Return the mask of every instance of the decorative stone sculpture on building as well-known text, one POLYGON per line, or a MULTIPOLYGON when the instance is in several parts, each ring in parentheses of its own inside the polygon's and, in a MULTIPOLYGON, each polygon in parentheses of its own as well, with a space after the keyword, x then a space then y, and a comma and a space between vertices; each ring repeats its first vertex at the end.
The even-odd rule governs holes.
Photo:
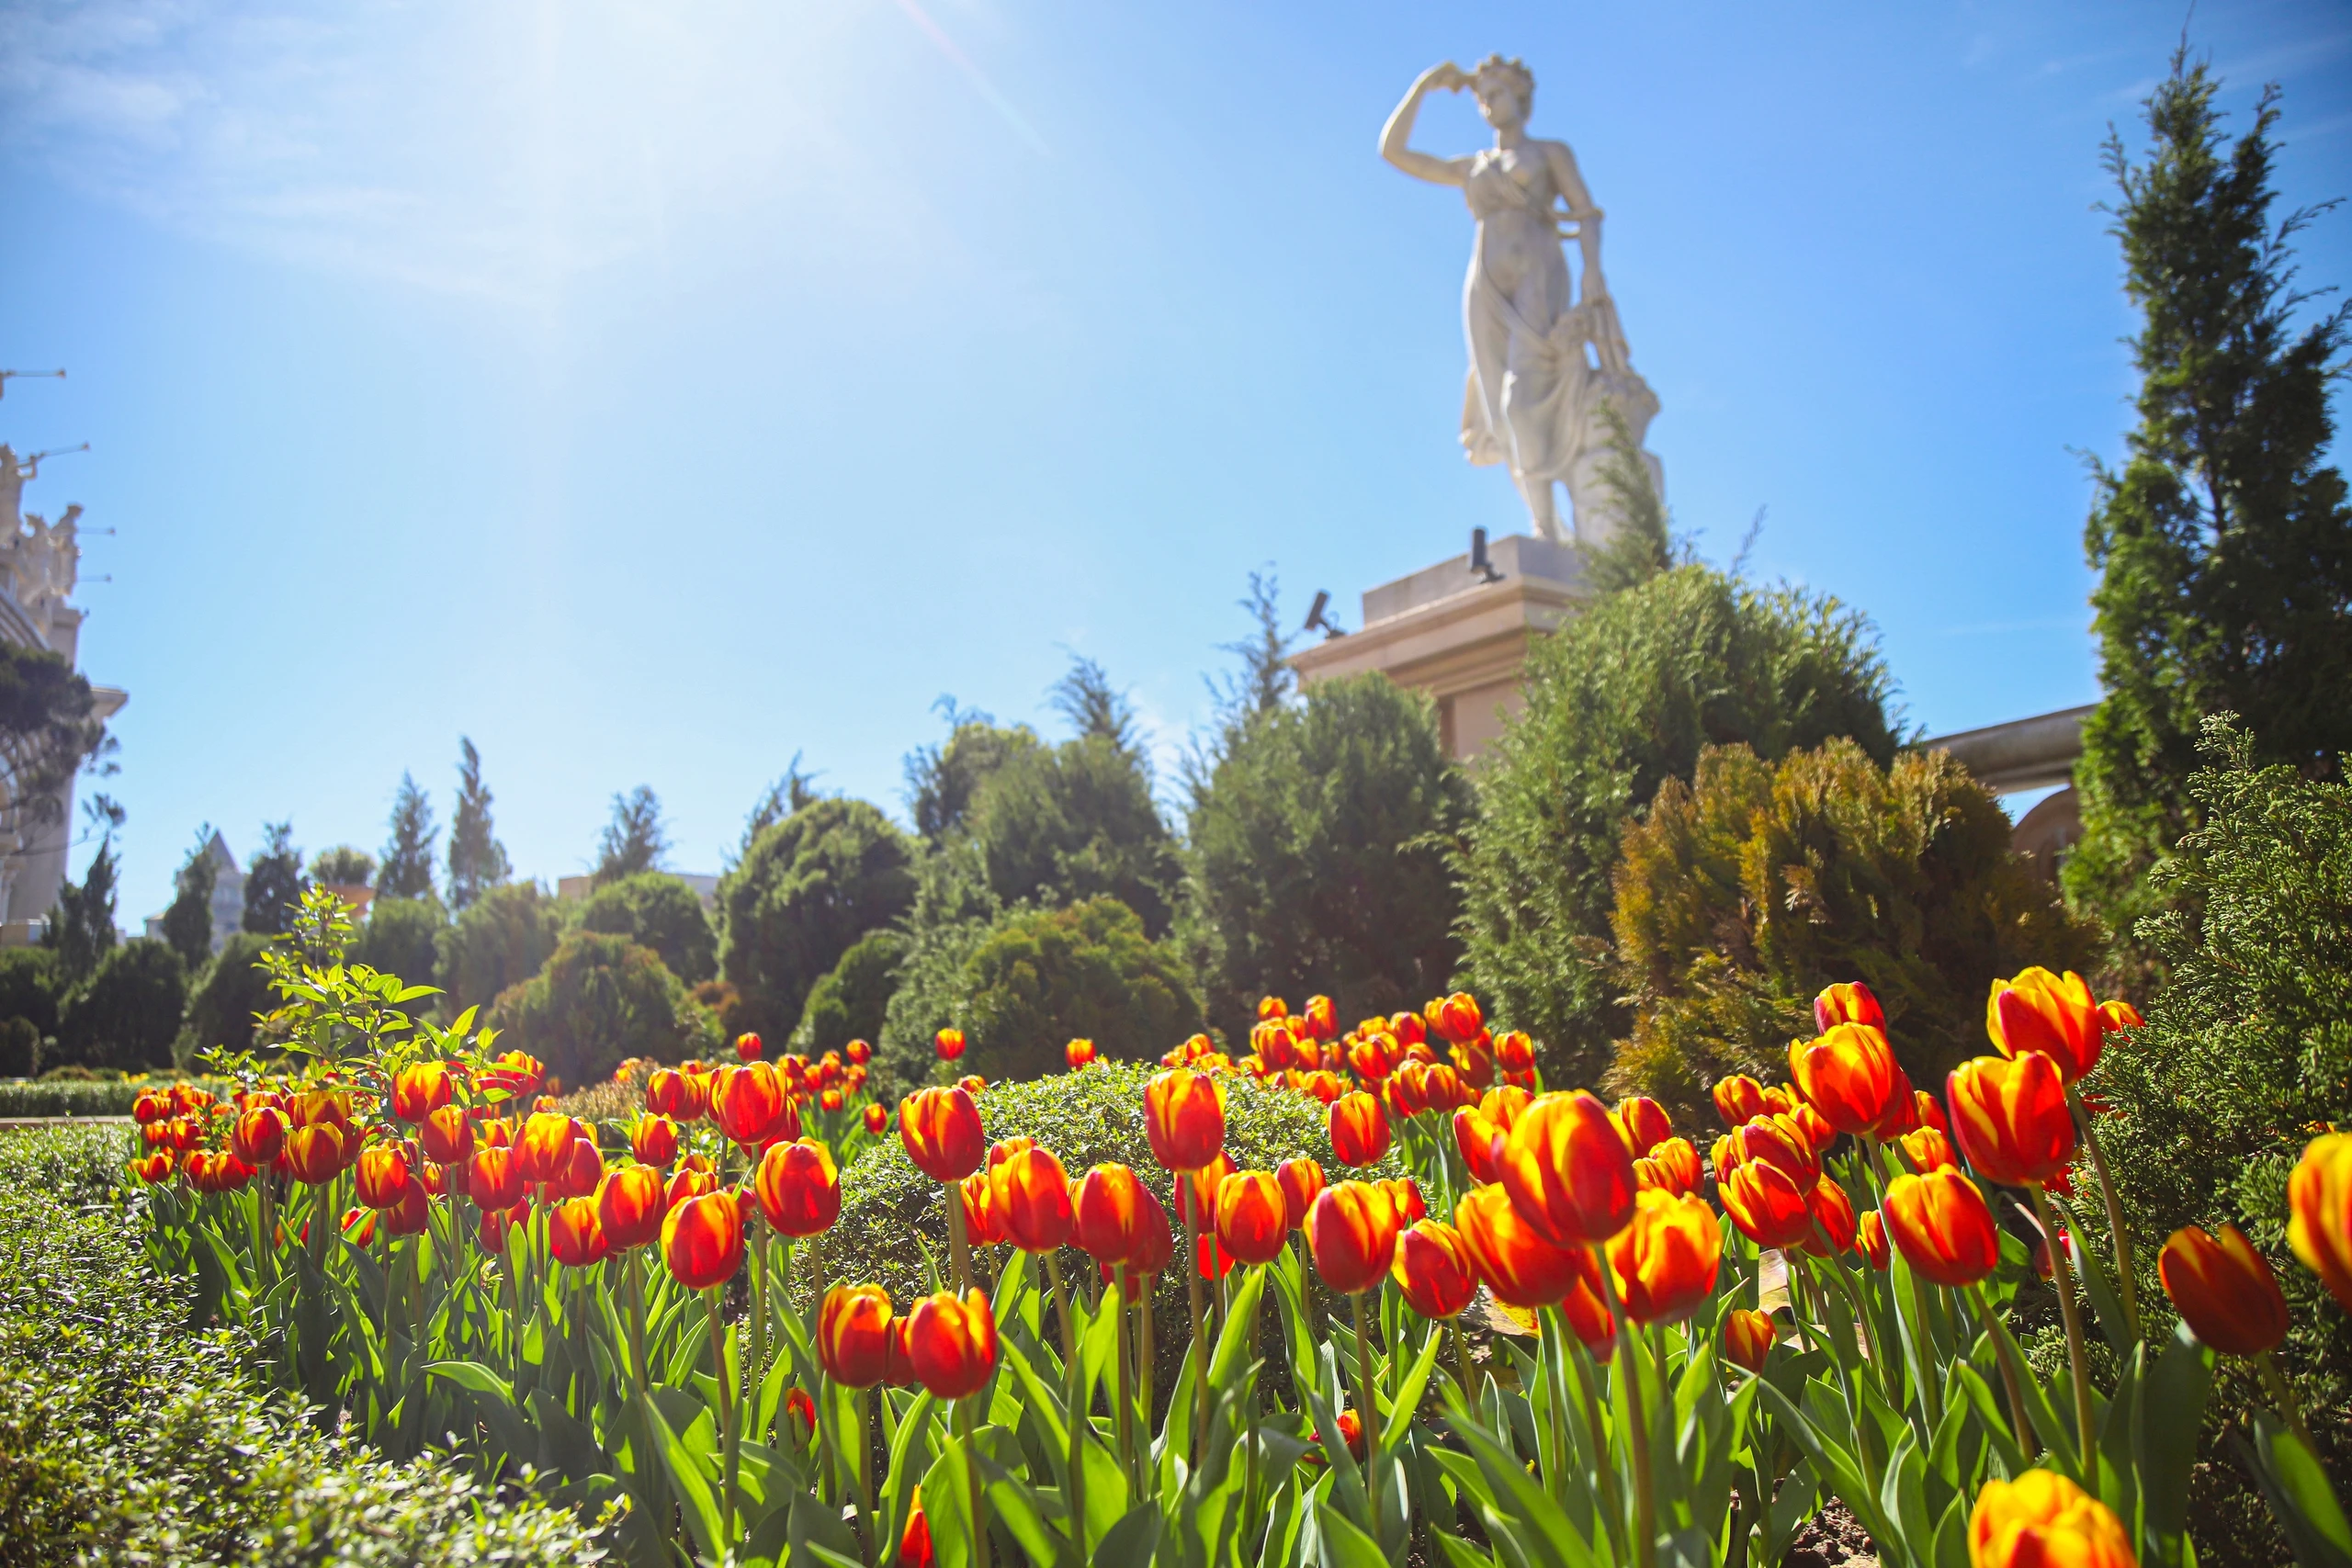
MULTIPOLYGON (((1568 145, 1526 134, 1535 81, 1522 62, 1495 55, 1469 73, 1448 62, 1421 73, 1385 126, 1380 149, 1386 161, 1417 178, 1463 188, 1477 227, 1464 296, 1469 363, 1461 439, 1470 462, 1507 466, 1529 509, 1538 536, 1557 543, 1564 536, 1553 486, 1566 486, 1575 540, 1588 547, 1601 543, 1613 528, 1614 499, 1600 474, 1611 439, 1601 405, 1613 405, 1638 448, 1659 406, 1656 395, 1631 366, 1629 350, 1600 266, 1601 210, 1592 202, 1568 145), (1494 147, 1466 156, 1441 157, 1408 146, 1419 107, 1429 92, 1471 90, 1497 136, 1494 147), (1563 237, 1578 243, 1580 277, 1573 288, 1563 237)), ((1655 479, 1663 479, 1656 457, 1643 453, 1655 479)))

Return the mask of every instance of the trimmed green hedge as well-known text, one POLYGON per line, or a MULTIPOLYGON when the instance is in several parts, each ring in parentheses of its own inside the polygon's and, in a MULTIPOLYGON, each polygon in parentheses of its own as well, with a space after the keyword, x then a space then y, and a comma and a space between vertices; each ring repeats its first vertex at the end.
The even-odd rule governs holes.
POLYGON ((501 1495, 447 1461, 389 1462, 345 1440, 322 1434, 239 1371, 253 1349, 224 1331, 190 1331, 181 1282, 156 1275, 143 1257, 138 1198, 114 1190, 130 1142, 119 1129, 36 1130, 0 1139, 0 1568, 65 1562, 171 1562, 273 1568, 333 1564, 589 1564, 604 1560, 594 1531, 572 1514, 514 1488, 501 1495))
MULTIPOLYGON (((1173 1180, 1152 1158, 1142 1121, 1144 1086, 1160 1069, 1155 1064, 1100 1063, 1085 1071, 989 1086, 978 1100, 989 1140, 1027 1135, 1056 1155, 1074 1179, 1099 1162, 1128 1164, 1169 1205, 1173 1180)), ((949 1263, 944 1188, 912 1167, 896 1136, 869 1146, 842 1172, 843 1205, 839 1220, 824 1235, 820 1249, 827 1280, 881 1282, 902 1312, 930 1290, 925 1247, 944 1274, 949 1263)), ((1351 1173, 1338 1167, 1329 1141, 1325 1109, 1310 1098, 1234 1075, 1228 1078, 1227 1150, 1241 1168, 1272 1170, 1283 1159, 1305 1155, 1320 1162, 1329 1181, 1355 1174, 1392 1178, 1408 1174, 1393 1154, 1371 1172, 1351 1173)), ((1183 1270, 1173 1265, 1161 1275, 1154 1309, 1162 1397, 1185 1339, 1188 1308, 1183 1270)), ((1094 1263, 1073 1248, 1061 1252, 1060 1265, 1072 1282, 1096 1278, 1094 1263)))
MULTIPOLYGON (((140 1093, 167 1088, 178 1079, 165 1076, 115 1079, 0 1079, 0 1118, 119 1116, 130 1114, 140 1093)), ((193 1079, 217 1094, 226 1094, 231 1085, 193 1079)))

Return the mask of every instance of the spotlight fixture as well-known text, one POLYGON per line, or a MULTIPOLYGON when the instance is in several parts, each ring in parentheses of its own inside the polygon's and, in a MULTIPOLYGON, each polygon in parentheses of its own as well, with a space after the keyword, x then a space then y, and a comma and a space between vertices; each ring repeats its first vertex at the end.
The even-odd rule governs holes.
POLYGON ((1489 558, 1487 530, 1483 527, 1474 527, 1471 532, 1471 544, 1469 570, 1482 584, 1503 581, 1503 575, 1494 568, 1489 558))
POLYGON ((1303 628, 1308 631, 1321 630, 1327 640, 1347 635, 1346 630, 1329 619, 1326 614, 1330 597, 1328 592, 1317 590, 1303 628))

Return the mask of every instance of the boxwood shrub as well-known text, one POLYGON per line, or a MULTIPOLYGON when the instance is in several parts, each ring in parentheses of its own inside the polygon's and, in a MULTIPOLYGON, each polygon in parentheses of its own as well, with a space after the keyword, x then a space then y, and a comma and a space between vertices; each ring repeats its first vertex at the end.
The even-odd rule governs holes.
MULTIPOLYGON (((933 1267, 943 1276, 949 1267, 944 1189, 915 1168, 894 1136, 868 1147, 842 1174, 843 1211, 820 1247, 827 1280, 881 1282, 902 1311, 934 1288, 933 1267)), ((1104 1062, 1080 1072, 989 1086, 978 1100, 989 1141, 1025 1135, 1057 1155, 1074 1179, 1098 1163, 1123 1163, 1134 1168, 1167 1204, 1173 1179, 1154 1162, 1143 1124, 1143 1088, 1159 1068, 1154 1065, 1104 1062)), ((1351 1173, 1338 1168, 1329 1144, 1324 1107, 1310 1098, 1234 1075, 1228 1078, 1227 1150, 1241 1168, 1272 1170, 1283 1159, 1303 1156, 1317 1160, 1331 1181, 1353 1174, 1391 1178, 1407 1174, 1392 1155, 1373 1171, 1351 1173)), ((1154 1303, 1159 1391, 1163 1399, 1185 1341, 1188 1307, 1183 1271, 1173 1265, 1161 1275, 1154 1303)), ((1058 1257, 1071 1283, 1098 1277, 1091 1258, 1068 1247, 1058 1257)))
POLYGON ((604 1559, 594 1531, 570 1510, 547 1505, 518 1486, 499 1494, 447 1461, 390 1462, 312 1426, 240 1371, 252 1348, 227 1333, 190 1327, 182 1283, 155 1274, 142 1255, 137 1197, 114 1190, 130 1143, 121 1128, 27 1131, 0 1137, 0 1568, 65 1562, 213 1563, 254 1568, 321 1564, 588 1564, 604 1559))
MULTIPOLYGON (((0 1118, 39 1118, 121 1116, 130 1114, 140 1093, 182 1080, 169 1076, 133 1076, 124 1077, 0 1079, 0 1118)), ((227 1093, 228 1085, 192 1079, 218 1093, 227 1093)))

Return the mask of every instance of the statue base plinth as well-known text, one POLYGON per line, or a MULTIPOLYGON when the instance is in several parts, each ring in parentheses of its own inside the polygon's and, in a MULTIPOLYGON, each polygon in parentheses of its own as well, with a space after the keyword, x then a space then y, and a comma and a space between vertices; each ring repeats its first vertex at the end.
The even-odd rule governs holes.
POLYGON ((1496 581, 1481 581, 1464 554, 1363 592, 1362 629, 1327 639, 1291 657, 1302 684, 1376 670, 1406 688, 1427 693, 1437 702, 1442 741, 1450 754, 1465 762, 1480 754, 1502 731, 1504 716, 1524 708, 1519 675, 1531 636, 1553 629, 1579 608, 1589 594, 1577 548, 1525 535, 1494 540, 1487 552, 1496 581))

